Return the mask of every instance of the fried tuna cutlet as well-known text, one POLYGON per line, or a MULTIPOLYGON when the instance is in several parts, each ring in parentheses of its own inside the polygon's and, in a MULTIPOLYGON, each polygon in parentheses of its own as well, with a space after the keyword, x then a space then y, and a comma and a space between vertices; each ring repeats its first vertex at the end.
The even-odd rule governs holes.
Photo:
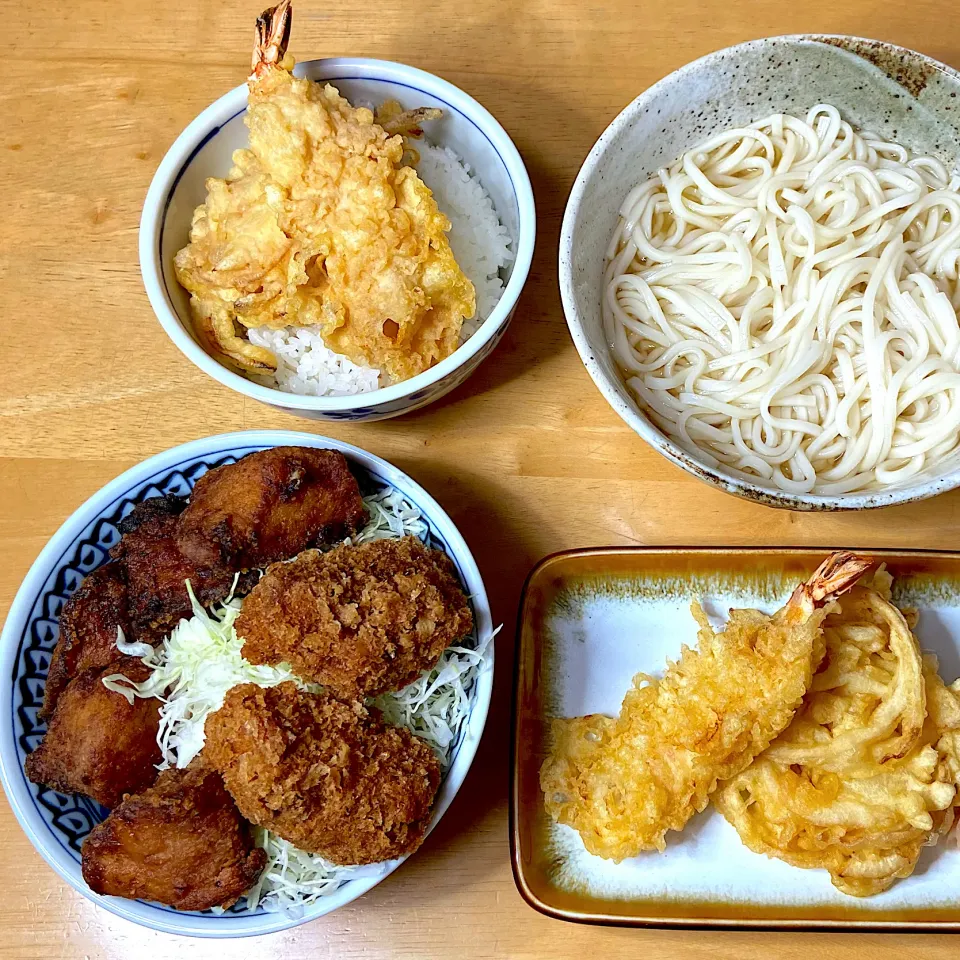
POLYGON ((243 655, 250 663, 275 665, 287 661, 299 677, 320 683, 340 697, 348 699, 374 695, 405 686, 436 663, 444 649, 471 632, 473 617, 449 556, 425 546, 418 538, 409 536, 399 540, 381 540, 354 546, 344 545, 325 553, 308 551, 289 562, 272 565, 246 599, 235 629, 244 640, 243 655))
POLYGON ((339 865, 380 862, 411 853, 422 842, 440 779, 439 761, 431 748, 406 729, 384 725, 378 712, 359 703, 345 704, 326 694, 305 693, 289 681, 269 689, 247 683, 230 689, 221 708, 206 720, 205 761, 218 769, 243 816, 304 850, 316 853, 339 865))
POLYGON ((125 794, 143 790, 155 781, 161 754, 157 741, 160 701, 154 698, 135 698, 131 705, 122 694, 108 690, 101 682, 104 676, 120 672, 136 683, 146 680, 151 671, 136 659, 126 656, 100 670, 87 670, 69 683, 58 699, 44 739, 25 760, 25 772, 30 780, 66 794, 83 793, 107 807, 114 807, 125 794))
POLYGON ((178 542, 179 517, 174 513, 150 505, 155 501, 147 500, 131 515, 136 521, 111 552, 121 566, 126 579, 130 625, 136 639, 154 642, 166 634, 182 619, 192 617, 192 607, 186 585, 188 579, 195 595, 204 607, 225 598, 234 584, 234 572, 225 565, 197 563, 182 552, 178 542))
POLYGON ((105 667, 119 656, 116 645, 118 627, 128 636, 130 628, 127 606, 127 587, 121 566, 114 562, 108 562, 88 575, 64 605, 59 618, 59 638, 51 659, 44 690, 44 704, 40 717, 50 717, 58 698, 71 679, 89 669, 105 667))
POLYGON ((291 557, 307 547, 336 543, 358 531, 366 523, 366 513, 357 482, 339 451, 302 447, 278 447, 249 454, 235 463, 210 470, 197 481, 188 506, 179 520, 178 540, 185 554, 195 562, 205 566, 223 565, 235 570, 248 570, 291 557))
POLYGON ((249 826, 242 818, 218 773, 197 761, 185 770, 172 768, 162 772, 153 787, 127 798, 87 837, 82 849, 82 872, 85 880, 96 893, 163 903, 181 910, 202 910, 214 907, 230 907, 257 880, 266 862, 265 851, 254 847, 249 826))

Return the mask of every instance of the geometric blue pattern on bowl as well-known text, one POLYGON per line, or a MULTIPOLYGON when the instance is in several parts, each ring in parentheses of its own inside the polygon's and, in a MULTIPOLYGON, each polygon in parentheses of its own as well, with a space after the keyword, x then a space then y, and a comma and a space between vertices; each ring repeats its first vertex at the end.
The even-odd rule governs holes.
MULTIPOLYGON (((315 435, 272 431, 214 437, 178 448, 188 454, 126 486, 79 531, 45 570, 31 570, 20 591, 32 589, 20 627, 12 623, 14 608, 3 633, 3 648, 16 643, 12 666, 11 737, 3 739, 4 748, 11 740, 15 756, 3 758, 4 785, 22 825, 48 833, 42 854, 72 885, 114 912, 159 929, 204 936, 256 934, 289 927, 302 920, 235 907, 223 914, 186 913, 154 903, 132 902, 93 895, 78 878, 81 846, 87 834, 108 812, 85 796, 66 796, 27 781, 23 771, 23 759, 37 746, 46 728, 38 718, 50 658, 58 636, 58 617, 64 603, 85 576, 108 559, 108 552, 120 539, 118 524, 140 501, 165 494, 188 495, 199 477, 209 469, 232 462, 252 451, 283 444, 301 444, 342 449, 365 495, 391 486, 400 489, 420 510, 427 525, 427 543, 450 554, 464 589, 471 598, 476 626, 471 643, 477 643, 478 630, 490 630, 486 597, 473 560, 451 522, 424 490, 391 465, 353 447, 315 435), (75 868, 68 874, 62 869, 70 860, 75 868), (19 779, 12 796, 10 778, 19 779), (162 923, 155 914, 166 914, 170 919, 162 923), (209 445, 207 454, 195 449, 209 445)), ((448 805, 469 765, 485 716, 492 678, 481 679, 483 689, 469 691, 480 723, 465 726, 447 777, 458 781, 448 785, 443 807, 448 805), (457 763, 466 738, 472 741, 464 763, 457 763)), ((308 911, 303 920, 318 916, 366 891, 373 883, 364 878, 346 883, 331 902, 308 911)), ((154 459, 169 459, 176 449, 154 459)), ((146 463, 128 473, 141 472, 146 463)))

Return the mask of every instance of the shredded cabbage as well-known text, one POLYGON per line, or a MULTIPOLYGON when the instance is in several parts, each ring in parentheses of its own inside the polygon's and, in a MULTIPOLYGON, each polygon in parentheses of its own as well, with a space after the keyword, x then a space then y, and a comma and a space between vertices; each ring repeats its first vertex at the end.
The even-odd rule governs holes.
POLYGON ((484 638, 476 648, 450 647, 446 649, 435 666, 403 689, 382 695, 373 700, 373 704, 380 710, 388 723, 406 727, 433 747, 439 758, 444 771, 448 768, 459 733, 470 714, 472 688, 485 662, 485 654, 498 629, 492 636, 484 638))
POLYGON ((283 912, 292 917, 299 918, 307 905, 333 893, 349 880, 382 875, 387 869, 387 862, 360 866, 340 866, 330 863, 320 856, 302 851, 287 841, 260 827, 253 827, 254 842, 265 850, 267 857, 266 865, 257 882, 245 895, 247 910, 255 910, 259 904, 267 912, 283 912))
POLYGON ((413 535, 423 540, 427 532, 427 525, 422 519, 420 511, 398 491, 392 488, 363 498, 371 520, 354 538, 349 538, 344 542, 357 544, 384 539, 398 539, 406 535, 413 535))
MULTIPOLYGON (((158 742, 163 755, 159 768, 186 767, 203 748, 205 719, 222 705, 229 688, 248 681, 268 688, 290 679, 307 691, 321 689, 298 679, 286 662, 273 667, 249 664, 241 655, 243 642, 233 627, 243 602, 232 597, 207 610, 199 604, 188 581, 193 617, 184 620, 159 644, 128 643, 118 628, 118 650, 138 658, 153 671, 146 681, 136 683, 119 673, 105 677, 103 685, 133 701, 134 697, 157 697, 161 702, 158 742)), ((385 721, 406 727, 432 745, 444 771, 448 769, 460 734, 470 714, 472 691, 482 671, 490 669, 489 649, 493 636, 483 638, 476 648, 449 647, 435 666, 408 686, 368 702, 382 711, 385 721)), ((246 910, 280 911, 299 917, 308 905, 334 892, 351 879, 383 874, 389 865, 339 866, 301 850, 267 830, 254 827, 255 842, 267 852, 267 867, 245 897, 246 910)), ((423 538, 428 530, 417 508, 394 489, 363 498, 371 518, 366 527, 349 542, 356 543, 413 535, 423 538)))
POLYGON ((249 664, 241 655, 243 640, 237 636, 234 625, 242 605, 240 600, 232 599, 207 611, 199 604, 188 581, 194 617, 179 623, 167 638, 155 647, 144 644, 117 644, 121 650, 144 647, 149 651, 140 660, 153 671, 146 681, 135 683, 119 672, 104 678, 103 683, 109 689, 122 694, 132 703, 134 697, 157 697, 161 702, 158 742, 162 751, 161 770, 173 766, 185 768, 202 749, 204 742, 204 724, 207 716, 221 707, 227 692, 235 685, 250 682, 267 688, 291 679, 307 690, 310 686, 299 681, 287 663, 271 666, 249 664))

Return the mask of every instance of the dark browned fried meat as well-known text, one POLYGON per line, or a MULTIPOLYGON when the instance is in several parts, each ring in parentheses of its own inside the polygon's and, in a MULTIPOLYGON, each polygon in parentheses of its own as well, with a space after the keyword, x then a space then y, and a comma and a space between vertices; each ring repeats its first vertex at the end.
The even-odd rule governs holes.
POLYGON ((142 790, 154 782, 161 756, 157 740, 160 701, 153 698, 135 698, 132 706, 123 695, 108 690, 102 683, 102 677, 120 672, 137 683, 149 677, 150 670, 135 658, 124 657, 102 669, 87 670, 71 681, 59 696, 43 742, 25 759, 25 771, 29 779, 64 793, 84 793, 108 808, 115 806, 126 793, 142 790))
POLYGON ((206 719, 205 761, 218 768, 242 815, 305 850, 318 853, 337 864, 362 864, 392 859, 416 850, 423 837, 440 779, 439 763, 431 747, 405 729, 384 725, 377 711, 368 711, 361 703, 345 704, 326 694, 303 693, 290 681, 266 690, 250 683, 231 688, 221 709, 206 719))
POLYGON ((455 576, 453 564, 446 554, 429 548, 414 536, 396 540, 382 540, 355 546, 340 546, 325 554, 309 550, 289 562, 272 565, 247 598, 235 625, 238 635, 244 638, 243 655, 251 663, 272 665, 287 661, 299 677, 323 684, 336 695, 348 699, 374 695, 405 686, 435 664, 445 648, 471 632, 472 618, 468 602, 455 576))
POLYGON ((264 850, 254 847, 248 824, 242 819, 219 774, 196 760, 187 770, 163 770, 153 787, 126 798, 87 838, 82 849, 82 873, 87 883, 96 893, 159 902, 185 911, 231 906, 257 880, 266 862, 264 850))
MULTIPOLYGON (((168 633, 181 619, 193 615, 185 583, 188 579, 199 602, 205 607, 222 599, 229 593, 234 580, 234 571, 221 565, 209 566, 195 563, 181 552, 177 539, 178 517, 174 514, 157 511, 140 516, 134 529, 124 535, 111 552, 123 569, 127 583, 129 617, 134 636, 139 640, 153 642, 168 633)), ((153 502, 148 500, 141 507, 153 502)))
POLYGON ((70 680, 85 670, 104 667, 119 657, 116 645, 118 626, 128 636, 130 629, 127 607, 127 589, 121 566, 117 563, 109 562, 87 576, 76 591, 65 603, 59 618, 59 638, 53 653, 45 684, 42 717, 50 717, 59 696, 70 680))
POLYGON ((180 518, 180 542, 184 553, 197 563, 207 566, 223 565, 235 570, 257 568, 295 555, 307 547, 334 543, 351 535, 363 526, 367 518, 357 483, 343 455, 337 451, 302 447, 280 447, 249 454, 234 464, 212 469, 197 481, 188 506, 180 518))
POLYGON ((130 513, 119 522, 118 527, 121 534, 125 535, 131 533, 147 521, 159 517, 176 516, 182 513, 187 503, 187 498, 173 495, 166 495, 150 498, 134 506, 130 513))

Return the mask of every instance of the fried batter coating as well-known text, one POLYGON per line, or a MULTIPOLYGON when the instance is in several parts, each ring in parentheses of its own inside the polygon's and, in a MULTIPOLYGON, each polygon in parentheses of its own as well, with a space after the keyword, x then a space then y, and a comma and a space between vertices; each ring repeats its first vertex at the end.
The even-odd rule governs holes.
POLYGON ((178 541, 185 554, 198 564, 214 568, 224 566, 234 570, 257 568, 295 555, 307 547, 334 543, 357 532, 366 523, 366 514, 359 488, 344 456, 338 451, 305 447, 278 447, 249 454, 235 463, 210 470, 197 481, 188 506, 179 520, 178 541))
POLYGON ((797 867, 827 869, 834 887, 846 894, 860 897, 878 894, 912 873, 923 848, 953 824, 960 772, 960 699, 939 679, 935 657, 924 658, 903 614, 889 601, 889 593, 863 584, 842 600, 824 622, 826 653, 802 705, 791 724, 752 765, 720 787, 713 801, 751 850, 778 858, 797 867))
POLYGON ((135 658, 124 657, 102 669, 87 670, 71 681, 60 695, 43 741, 25 760, 25 772, 30 780, 66 794, 83 793, 107 807, 114 807, 126 793, 135 793, 151 785, 157 777, 156 765, 162 760, 157 738, 160 702, 154 698, 136 698, 131 706, 124 696, 103 687, 102 678, 120 672, 135 682, 146 680, 151 671, 135 658))
MULTIPOLYGON (((474 286, 456 263, 446 235, 451 224, 413 168, 403 165, 404 138, 388 135, 368 108, 354 108, 333 86, 291 76, 293 59, 284 55, 289 27, 289 4, 282 3, 261 17, 245 122, 249 129, 249 149, 236 150, 227 179, 208 179, 206 202, 195 210, 188 245, 175 256, 177 279, 190 293, 195 325, 208 348, 229 358, 243 370, 261 372, 277 369, 274 354, 243 339, 243 327, 317 326, 327 346, 359 363, 384 370, 393 381, 404 380, 430 367, 456 350, 463 319, 474 316, 476 301, 474 286)), ((431 111, 420 111, 412 120, 429 119, 431 111)))
POLYGON ((199 602, 205 607, 224 598, 230 591, 234 581, 234 571, 228 566, 217 563, 197 563, 183 553, 177 538, 181 518, 161 509, 147 508, 137 518, 137 523, 110 552, 122 566, 126 578, 130 624, 137 639, 153 642, 166 634, 182 619, 192 616, 192 607, 186 585, 188 579, 199 602))
POLYGON ((93 829, 82 846, 82 873, 86 882, 95 893, 159 902, 183 910, 203 910, 213 907, 230 907, 257 880, 267 860, 264 850, 253 846, 249 825, 242 819, 219 774, 196 760, 187 770, 172 768, 162 772, 153 786, 140 793, 126 797, 101 824, 93 829))
POLYGON ((436 663, 444 649, 471 632, 472 617, 467 600, 456 578, 452 562, 445 553, 428 548, 417 537, 409 536, 399 540, 381 540, 354 546, 342 545, 325 554, 307 550, 292 561, 272 565, 250 594, 236 623, 237 634, 244 638, 243 655, 250 663, 275 665, 286 660, 299 677, 320 683, 345 700, 370 696, 403 687, 436 663))
POLYGON ((835 554, 804 584, 800 585, 784 608, 771 617, 754 610, 732 610, 725 630, 715 633, 697 604, 693 609, 700 626, 698 651, 683 647, 679 661, 670 664, 661 680, 641 674, 626 694, 619 719, 605 722, 588 717, 554 721, 554 745, 540 772, 547 812, 556 820, 578 829, 587 851, 617 861, 650 849, 664 849, 667 830, 680 830, 694 814, 704 809, 718 782, 742 771, 790 722, 808 686, 823 649, 821 622, 828 599, 852 585, 870 564, 851 554, 835 554), (590 743, 573 745, 578 735, 590 743))
POLYGON ((188 502, 187 498, 174 495, 163 495, 149 498, 135 505, 128 515, 119 522, 118 527, 121 534, 125 535, 131 533, 148 521, 153 519, 178 515, 183 512, 188 502))
POLYGON ((127 588, 121 565, 114 562, 108 562, 85 577, 76 591, 65 603, 59 618, 59 638, 53 653, 45 684, 42 717, 49 717, 52 713, 58 697, 69 682, 81 672, 106 666, 118 657, 116 644, 118 627, 129 635, 130 627, 127 606, 127 588))
POLYGON ((305 850, 342 865, 380 862, 411 853, 422 841, 440 779, 439 761, 430 747, 406 729, 384 725, 378 713, 358 703, 344 704, 325 693, 313 694, 301 691, 290 681, 269 689, 247 683, 230 689, 221 709, 207 718, 204 758, 219 771, 243 816, 305 850))

